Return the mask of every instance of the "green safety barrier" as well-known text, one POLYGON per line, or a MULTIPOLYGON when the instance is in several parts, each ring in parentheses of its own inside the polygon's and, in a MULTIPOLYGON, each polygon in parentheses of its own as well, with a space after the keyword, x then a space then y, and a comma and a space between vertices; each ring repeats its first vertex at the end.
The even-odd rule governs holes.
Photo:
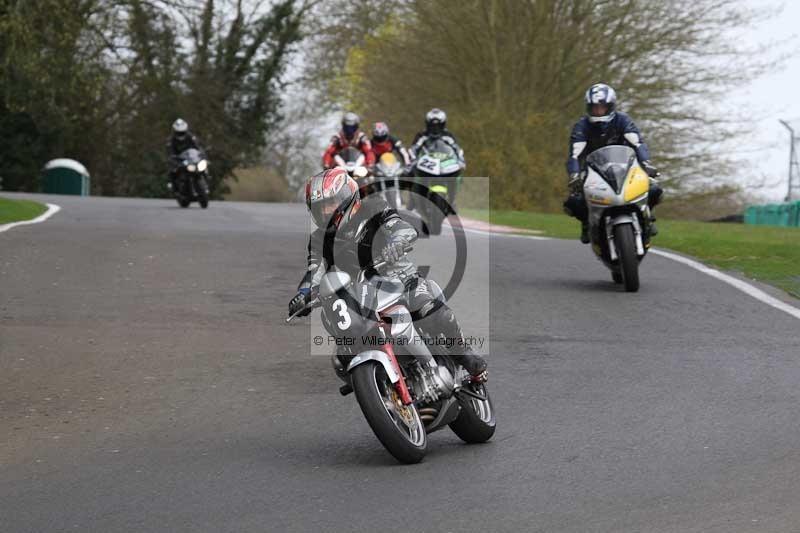
POLYGON ((768 225, 790 227, 800 227, 800 201, 788 203, 751 206, 747 207, 744 214, 744 221, 746 224, 759 225, 768 225))

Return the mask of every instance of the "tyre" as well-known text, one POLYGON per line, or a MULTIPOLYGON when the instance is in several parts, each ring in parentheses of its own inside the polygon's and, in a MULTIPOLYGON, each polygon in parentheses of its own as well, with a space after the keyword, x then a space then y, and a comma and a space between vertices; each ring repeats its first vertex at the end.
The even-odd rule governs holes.
POLYGON ((622 284, 623 282, 622 274, 620 272, 616 272, 612 271, 611 276, 612 274, 612 280, 617 284, 622 284))
POLYGON ((398 191, 394 188, 390 188, 385 191, 384 194, 387 202, 391 207, 395 209, 399 209, 400 205, 399 204, 398 191))
POLYGON ((425 219, 429 235, 437 235, 441 234, 441 230, 443 217, 443 213, 438 208, 436 200, 437 193, 431 193, 431 195, 426 202, 426 206, 425 219))
POLYGON ((496 423, 493 405, 489 394, 484 384, 469 384, 472 391, 486 398, 485 401, 460 393, 458 400, 461 405, 461 410, 457 419, 450 424, 451 430, 462 440, 467 443, 485 443, 495 434, 496 423))
POLYGON ((207 209, 209 202, 209 193, 207 184, 205 178, 200 178, 197 183, 198 193, 198 202, 203 209, 207 209))
POLYGON ((191 202, 191 201, 185 198, 179 198, 177 201, 180 207, 183 208, 188 208, 191 202))
POLYGON ((636 292, 639 288, 639 275, 638 271, 639 261, 636 252, 633 229, 630 224, 619 224, 614 229, 615 239, 615 243, 619 257, 619 261, 621 272, 622 282, 627 292, 636 292))
POLYGON ((371 429, 389 453, 402 463, 412 464, 420 462, 424 458, 427 448, 427 436, 424 426, 414 405, 403 405, 382 365, 374 361, 369 361, 355 367, 352 372, 352 385, 359 405, 371 429))
POLYGON ((435 235, 440 235, 442 230, 443 214, 437 210, 432 213, 430 227, 430 234, 435 235))

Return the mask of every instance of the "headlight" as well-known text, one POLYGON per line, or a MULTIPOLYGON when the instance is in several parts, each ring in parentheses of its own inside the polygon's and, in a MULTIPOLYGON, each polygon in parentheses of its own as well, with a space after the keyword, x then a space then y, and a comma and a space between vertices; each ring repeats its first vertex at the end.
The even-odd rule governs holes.
POLYGON ((208 164, 207 160, 202 160, 198 163, 197 167, 198 171, 202 172, 205 171, 208 165, 208 164))
POLYGON ((196 170, 196 166, 193 164, 189 164, 191 165, 187 165, 187 170, 190 172, 195 172, 196 170))

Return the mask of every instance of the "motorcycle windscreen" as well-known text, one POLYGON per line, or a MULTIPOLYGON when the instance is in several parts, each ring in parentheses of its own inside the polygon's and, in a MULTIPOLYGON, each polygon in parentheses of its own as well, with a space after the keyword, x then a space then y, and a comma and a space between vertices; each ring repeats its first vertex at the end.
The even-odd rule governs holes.
POLYGON ((591 167, 619 194, 623 188, 625 180, 631 167, 636 161, 636 155, 634 150, 628 146, 618 145, 614 145, 601 148, 591 153, 586 159, 586 163, 591 167))
POLYGON ((401 166, 400 162, 395 154, 391 152, 386 152, 380 156, 376 168, 377 173, 382 176, 393 176, 399 172, 401 166))
POLYGON ((194 148, 190 148, 182 152, 179 156, 182 160, 187 162, 187 164, 196 164, 202 159, 202 155, 200 151, 194 148))
POLYGON ((417 162, 416 169, 418 175, 423 176, 455 176, 459 174, 461 170, 460 162, 456 153, 452 146, 441 139, 435 138, 425 143, 422 148, 422 155, 417 162))
POLYGON ((362 154, 362 152, 356 148, 352 147, 347 147, 338 154, 346 163, 354 164, 357 163, 362 154))
POLYGON ((379 304, 381 293, 380 283, 364 282, 339 291, 338 293, 323 300, 321 317, 323 325, 328 333, 338 338, 350 338, 357 345, 360 338, 378 325, 376 309, 379 304))

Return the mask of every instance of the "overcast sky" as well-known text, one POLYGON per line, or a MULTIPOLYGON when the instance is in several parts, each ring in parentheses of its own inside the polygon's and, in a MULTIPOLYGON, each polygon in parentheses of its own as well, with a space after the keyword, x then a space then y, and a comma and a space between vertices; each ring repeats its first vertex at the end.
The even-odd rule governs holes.
POLYGON ((758 8, 783 5, 782 13, 748 32, 743 37, 756 44, 792 39, 791 48, 785 48, 784 52, 795 51, 787 61, 773 73, 753 81, 743 92, 731 91, 730 104, 745 110, 752 110, 754 133, 742 141, 743 145, 758 148, 753 154, 748 156, 753 174, 752 182, 759 182, 764 176, 768 186, 761 190, 760 194, 770 201, 783 201, 787 186, 789 150, 789 133, 777 120, 783 119, 791 122, 800 137, 800 52, 800 40, 797 36, 800 31, 800 1, 794 0, 779 2, 772 0, 745 0, 746 4, 758 8))

